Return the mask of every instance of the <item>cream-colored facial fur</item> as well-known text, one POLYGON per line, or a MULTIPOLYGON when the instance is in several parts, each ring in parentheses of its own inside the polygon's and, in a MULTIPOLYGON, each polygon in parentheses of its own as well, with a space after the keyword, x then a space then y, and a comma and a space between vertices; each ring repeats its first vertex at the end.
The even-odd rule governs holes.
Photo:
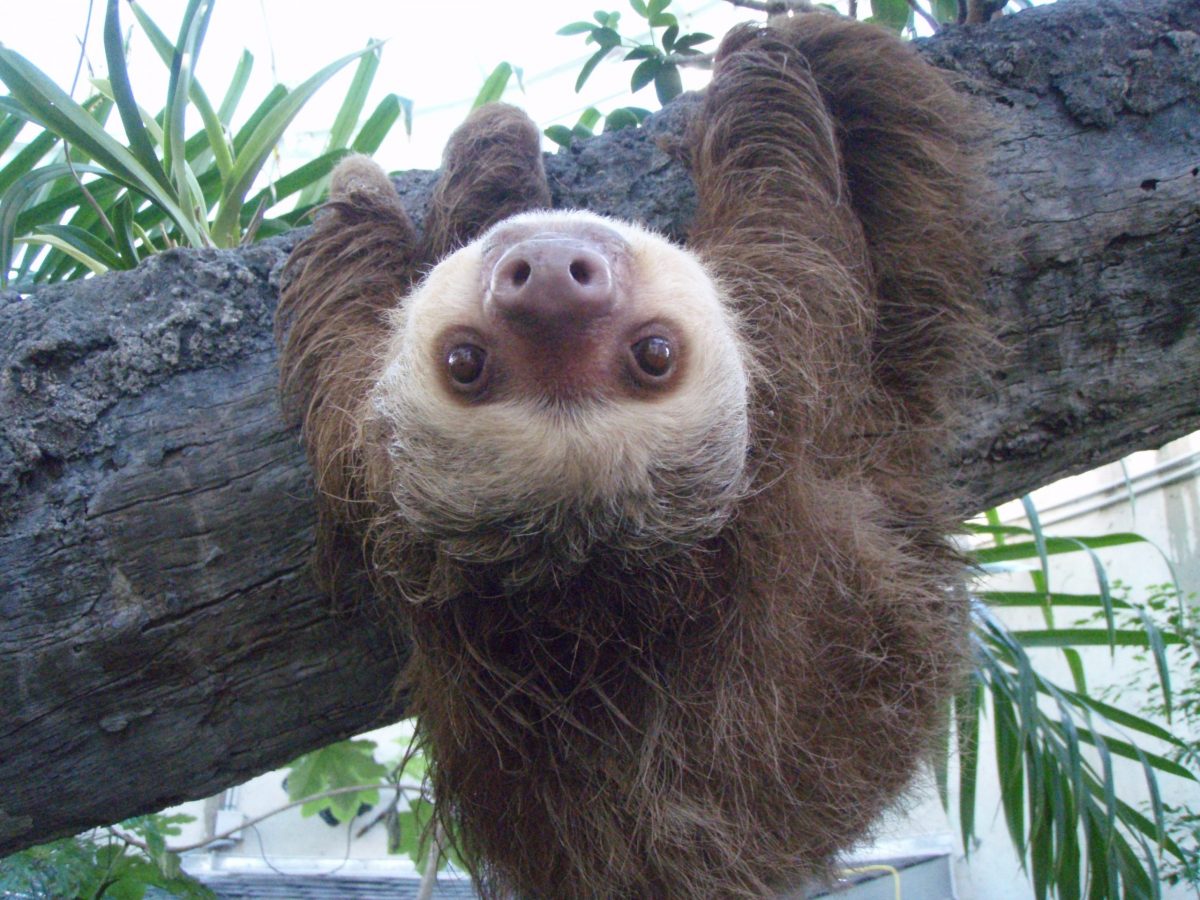
MULTIPOLYGON (((717 531, 742 490, 747 444, 747 376, 736 322, 718 287, 694 254, 636 226, 580 212, 537 212, 510 219, 499 226, 530 225, 553 232, 586 222, 616 231, 629 247, 623 276, 639 320, 669 322, 681 339, 681 379, 668 390, 639 397, 595 397, 568 404, 548 404, 536 396, 516 396, 475 404, 460 402, 437 369, 439 357, 431 348, 448 327, 473 326, 487 316, 483 250, 492 232, 443 260, 395 311, 381 376, 370 397, 369 426, 386 437, 387 457, 371 470, 372 492, 390 496, 401 519, 434 535, 464 534, 485 527, 505 529, 510 543, 547 529, 547 516, 559 524, 563 516, 582 517, 580 527, 567 529, 581 545, 619 537, 642 548, 654 545, 669 547, 717 531)), ((569 549, 568 556, 581 557, 588 546, 569 549)))

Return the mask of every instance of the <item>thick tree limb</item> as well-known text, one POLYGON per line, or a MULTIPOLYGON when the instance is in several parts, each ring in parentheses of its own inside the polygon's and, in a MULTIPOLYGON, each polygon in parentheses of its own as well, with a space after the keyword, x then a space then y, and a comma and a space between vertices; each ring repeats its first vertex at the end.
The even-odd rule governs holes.
MULTIPOLYGON (((404 651, 366 611, 336 611, 314 590, 305 567, 312 539, 311 489, 296 437, 278 419, 271 329, 279 272, 292 237, 237 252, 169 252, 130 272, 44 290, 32 299, 0 294, 0 852, 217 790, 324 743, 390 721, 403 709, 392 688, 404 651)), ((972 90, 992 112, 1000 254, 987 294, 1008 356, 979 362, 986 373, 957 458, 958 475, 979 508, 1051 480, 1200 427, 1200 13, 1194 0, 1131 0, 1041 7, 981 28, 955 28, 923 45, 931 61, 977 80, 972 90)), ((642 130, 597 137, 547 161, 556 203, 634 218, 677 235, 685 234, 695 199, 683 168, 661 149, 679 135, 690 106, 685 98, 642 130)), ((410 172, 400 183, 417 215, 434 175, 410 172)))

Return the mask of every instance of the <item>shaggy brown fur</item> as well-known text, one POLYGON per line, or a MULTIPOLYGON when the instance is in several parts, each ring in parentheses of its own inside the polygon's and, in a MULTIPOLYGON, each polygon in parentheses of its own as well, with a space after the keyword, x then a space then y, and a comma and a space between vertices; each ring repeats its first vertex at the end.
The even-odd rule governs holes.
MULTIPOLYGON (((475 113, 452 140, 425 247, 416 249, 411 227, 384 180, 349 165, 312 237, 297 249, 280 311, 284 393, 304 428, 321 498, 321 570, 331 590, 346 594, 365 558, 374 592, 395 610, 414 646, 407 680, 428 748, 439 813, 453 823, 486 895, 538 897, 759 897, 821 877, 908 783, 939 728, 965 664, 966 611, 955 589, 963 567, 944 537, 953 527, 945 478, 934 458, 946 437, 946 405, 977 328, 971 302, 981 269, 977 179, 964 143, 965 107, 939 75, 893 38, 872 28, 815 13, 772 28, 738 28, 725 39, 693 138, 700 213, 688 244, 715 276, 739 326, 750 382, 747 484, 722 488, 726 515, 689 545, 639 553, 627 534, 593 540, 576 570, 512 587, 502 562, 470 562, 403 518, 375 468, 405 464, 381 447, 371 399, 385 363, 382 355, 419 264, 474 237, 498 218, 548 201, 535 141, 523 116, 502 106, 475 113)), ((541 528, 576 527, 587 507, 565 503, 541 528)), ((483 542, 505 529, 483 512, 475 528, 483 542)), ((534 550, 554 535, 503 533, 534 550)))

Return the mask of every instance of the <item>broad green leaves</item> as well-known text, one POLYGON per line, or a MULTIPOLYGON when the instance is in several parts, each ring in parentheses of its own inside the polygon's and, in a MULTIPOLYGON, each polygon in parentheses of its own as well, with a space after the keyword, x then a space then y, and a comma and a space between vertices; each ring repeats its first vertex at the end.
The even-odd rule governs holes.
POLYGON ((96 838, 74 837, 27 849, 0 860, 0 897, 103 898, 107 900, 141 900, 149 888, 157 888, 163 895, 194 900, 211 900, 213 893, 181 871, 179 856, 167 848, 167 839, 180 834, 180 825, 193 820, 187 815, 147 815, 124 821, 96 838))
POLYGON ((378 784, 387 775, 388 769, 374 759, 375 742, 360 739, 339 742, 300 757, 291 764, 287 776, 287 788, 290 799, 295 800, 313 797, 301 807, 302 814, 309 817, 327 808, 338 821, 346 822, 354 818, 362 804, 373 805, 379 802, 379 792, 377 788, 326 795, 328 792, 356 786, 378 784))
POLYGON ((638 107, 624 107, 616 109, 604 116, 594 107, 588 107, 581 114, 576 124, 571 128, 561 125, 550 126, 545 131, 546 136, 561 147, 569 147, 573 140, 594 136, 598 125, 603 121, 603 131, 608 132, 630 127, 637 127, 650 114, 650 110, 638 107))
MULTIPOLYGON (((712 35, 696 32, 681 35, 678 17, 667 11, 672 0, 630 0, 630 7, 645 23, 649 33, 643 37, 630 37, 620 33, 620 12, 595 11, 592 21, 577 21, 560 28, 557 33, 564 36, 585 35, 585 42, 597 48, 582 66, 575 83, 576 92, 581 90, 600 63, 610 56, 624 49, 623 61, 638 63, 631 75, 630 90, 635 93, 653 84, 658 102, 664 105, 683 91, 680 66, 703 55, 697 46, 712 40, 712 35)), ((573 129, 559 124, 548 128, 545 133, 553 141, 563 147, 569 146, 572 139, 592 135, 601 113, 590 108, 573 129), (595 112, 595 122, 587 124, 583 118, 595 112)), ((637 107, 625 107, 608 114, 604 131, 638 125, 648 112, 637 107)))

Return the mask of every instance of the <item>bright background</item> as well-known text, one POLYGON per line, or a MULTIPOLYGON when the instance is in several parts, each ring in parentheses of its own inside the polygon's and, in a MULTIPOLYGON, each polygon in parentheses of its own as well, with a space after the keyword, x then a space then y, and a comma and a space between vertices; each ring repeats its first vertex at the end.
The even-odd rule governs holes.
MULTIPOLYGON (((554 32, 571 21, 590 20, 595 9, 620 10, 624 34, 644 23, 623 0, 523 0, 505 3, 464 0, 446 3, 367 0, 225 0, 217 3, 199 57, 195 75, 215 104, 224 93, 243 49, 254 54, 254 70, 238 111, 246 117, 277 81, 291 88, 336 58, 363 48, 371 38, 386 41, 365 114, 389 91, 414 101, 413 135, 409 139, 399 122, 375 157, 388 169, 437 168, 447 135, 464 117, 488 74, 503 60, 523 70, 524 93, 512 82, 504 99, 525 108, 542 129, 553 124, 573 125, 584 108, 594 104, 603 113, 626 104, 658 109, 652 85, 632 96, 628 93, 633 64, 617 65, 618 55, 596 69, 581 95, 574 92, 575 77, 596 46, 584 44, 584 36, 559 37, 554 32)), ((88 0, 44 0, 39 5, 9 2, 3 16, 2 43, 27 57, 65 89, 72 83, 85 31, 88 0)), ((291 127, 275 162, 285 171, 318 155, 354 71, 352 63, 311 100, 291 127)), ((136 98, 144 108, 156 112, 163 106, 169 73, 141 33, 127 5, 122 2, 122 31, 133 33, 128 64, 136 98)), ((678 0, 671 8, 680 18, 681 32, 704 31, 718 37, 736 22, 760 16, 718 0, 678 0)), ((88 77, 105 75, 102 30, 106 2, 95 0, 76 100, 89 94, 88 77)), ((142 0, 141 5, 172 42, 176 39, 184 0, 142 0)), ((685 88, 698 88, 709 79, 706 71, 684 71, 685 88)), ((189 134, 201 125, 189 122, 189 134)))

